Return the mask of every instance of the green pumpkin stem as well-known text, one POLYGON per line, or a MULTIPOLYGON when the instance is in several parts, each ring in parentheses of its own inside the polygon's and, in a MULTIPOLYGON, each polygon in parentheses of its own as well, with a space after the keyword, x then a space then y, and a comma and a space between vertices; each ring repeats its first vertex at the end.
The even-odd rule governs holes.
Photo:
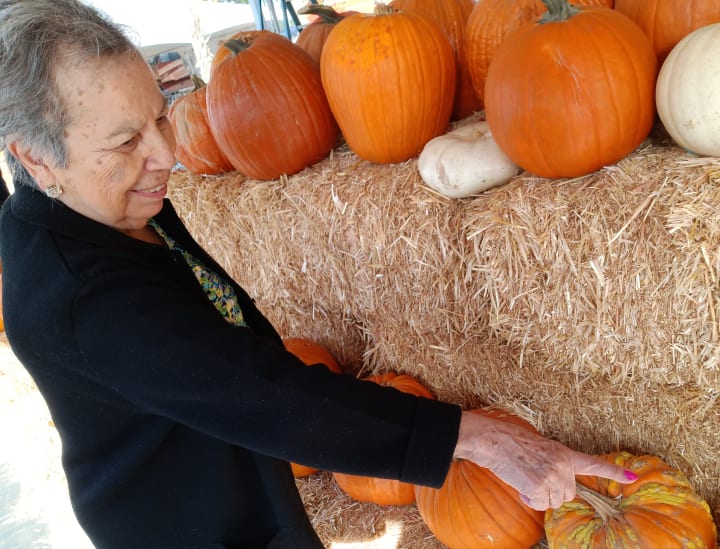
POLYGON ((297 13, 301 15, 316 15, 320 17, 319 24, 335 24, 342 20, 344 16, 335 10, 332 6, 321 4, 307 4, 299 9, 297 13))
POLYGON ((604 524, 607 524, 612 518, 621 513, 618 507, 618 499, 613 499, 602 495, 578 483, 576 489, 577 496, 584 500, 594 508, 596 512, 600 517, 604 524))
POLYGON ((568 0, 542 0, 547 9, 539 21, 540 24, 555 22, 561 22, 566 21, 581 11, 580 9, 568 3, 568 0))

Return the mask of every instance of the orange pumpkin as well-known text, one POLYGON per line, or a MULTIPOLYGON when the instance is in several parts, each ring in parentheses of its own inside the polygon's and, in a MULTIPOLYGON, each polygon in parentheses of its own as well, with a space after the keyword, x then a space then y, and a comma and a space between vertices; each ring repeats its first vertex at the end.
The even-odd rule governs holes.
MULTIPOLYGON (((481 106, 485 106, 485 84, 490 63, 496 51, 505 38, 518 30, 523 26, 537 20, 547 9, 541 0, 517 0, 510 2, 506 0, 483 0, 475 3, 474 7, 468 19, 465 34, 465 49, 466 63, 473 87, 481 106)), ((572 3, 584 6, 602 6, 612 8, 614 0, 577 0, 572 3)))
POLYGON ((206 95, 206 84, 194 75, 195 89, 191 92, 177 99, 171 106, 168 113, 168 117, 174 133, 176 142, 175 154, 178 161, 186 167, 191 173, 212 175, 230 171, 234 168, 219 148, 210 128, 207 116, 206 95))
POLYGON ((475 4, 474 0, 392 0, 390 5, 399 10, 417 11, 428 15, 434 18, 446 32, 455 51, 456 56, 457 72, 456 89, 451 120, 458 120, 466 117, 476 111, 481 109, 481 104, 475 93, 466 61, 464 33, 467 22, 475 4))
MULTIPOLYGON (((365 502, 370 502, 380 505, 409 505, 415 501, 414 485, 396 480, 346 474, 334 472, 333 476, 339 487, 354 500, 365 502)), ((364 378, 367 380, 385 386, 389 386, 406 393, 430 399, 434 398, 431 392, 413 376, 391 372, 364 378)))
POLYGON ((292 353, 306 365, 322 364, 335 373, 344 373, 340 365, 328 349, 322 345, 312 340, 296 337, 282 339, 285 349, 292 353))
POLYGON ((233 54, 233 50, 229 48, 224 47, 225 42, 230 40, 247 39, 248 36, 259 35, 271 31, 259 30, 253 31, 240 31, 231 35, 220 43, 211 61, 210 72, 211 76, 214 71, 222 62, 233 54))
POLYGON ((447 131, 453 105, 456 79, 455 55, 449 38, 437 22, 428 16, 410 11, 398 11, 385 4, 376 4, 374 13, 353 15, 340 21, 325 42, 320 63, 322 81, 330 106, 348 145, 360 158, 378 163, 397 163, 418 155, 428 140, 447 131))
POLYGON ((338 130, 324 94, 318 66, 305 51, 281 35, 267 31, 251 31, 236 39, 227 41, 222 45, 232 53, 215 67, 207 87, 208 117, 213 134, 220 148, 236 170, 249 177, 261 180, 275 179, 284 174, 291 175, 325 158, 337 143, 338 130))
POLYGON ((648 36, 652 45, 661 64, 676 44, 689 33, 699 28, 713 23, 720 22, 720 2, 714 0, 615 0, 615 9, 629 17, 639 25, 648 36))
POLYGON ((341 20, 350 15, 359 13, 355 11, 337 12, 333 7, 321 4, 309 4, 298 10, 298 14, 313 15, 318 17, 305 27, 304 27, 294 42, 307 52, 315 61, 320 62, 321 53, 326 40, 330 33, 341 20))
MULTIPOLYGON (((455 459, 451 464, 444 485, 438 489, 421 486, 415 486, 417 507, 423 520, 438 540, 452 549, 481 549, 486 548, 529 549, 543 537, 543 512, 535 510, 522 503, 518 491, 502 481, 490 471, 464 459, 455 459)), ((519 417, 497 409, 476 409, 470 411, 522 426, 533 432, 537 432, 531 424, 519 417)))
POLYGON ((637 25, 618 12, 607 8, 570 6, 566 0, 543 0, 550 8, 538 23, 528 25, 505 40, 495 54, 489 69, 485 92, 486 114, 492 134, 501 150, 517 164, 526 170, 542 177, 553 178, 582 176, 619 161, 637 148, 650 132, 655 119, 655 85, 657 73, 657 61, 648 39, 637 25))
MULTIPOLYGON (((303 338, 284 338, 283 342, 285 349, 292 353, 306 365, 322 364, 335 373, 343 373, 342 368, 330 351, 322 345, 314 341, 303 338)), ((291 462, 291 467, 295 477, 303 477, 311 475, 318 471, 319 469, 291 462)))
POLYGON ((634 456, 627 452, 616 452, 603 456, 610 462, 631 470, 639 476, 638 480, 628 485, 597 477, 578 476, 578 496, 556 509, 547 509, 545 516, 545 530, 550 549, 584 549, 590 547, 609 547, 643 549, 676 548, 715 549, 717 545, 717 532, 707 503, 696 494, 685 475, 654 456, 634 456))

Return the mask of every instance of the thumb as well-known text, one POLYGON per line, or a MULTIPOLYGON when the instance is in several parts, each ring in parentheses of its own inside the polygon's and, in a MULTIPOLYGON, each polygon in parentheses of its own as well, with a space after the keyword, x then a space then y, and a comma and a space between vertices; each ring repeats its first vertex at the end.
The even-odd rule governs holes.
POLYGON ((595 476, 612 480, 625 484, 631 483, 637 480, 638 476, 635 472, 610 462, 609 462, 601 456, 590 455, 579 452, 575 452, 574 461, 574 470, 576 475, 584 475, 595 476))

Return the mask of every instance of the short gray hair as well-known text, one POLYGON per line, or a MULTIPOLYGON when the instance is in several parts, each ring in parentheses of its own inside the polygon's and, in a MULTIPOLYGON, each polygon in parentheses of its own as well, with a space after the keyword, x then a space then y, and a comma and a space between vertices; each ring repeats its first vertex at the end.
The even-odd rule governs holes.
MULTIPOLYGON (((7 137, 17 138, 33 152, 48 154, 57 166, 66 166, 67 154, 63 135, 68 122, 68 114, 58 88, 58 83, 62 76, 54 69, 69 62, 78 63, 94 58, 109 56, 141 55, 123 27, 110 21, 104 14, 76 0, 0 0, 0 146, 5 149, 7 137)), ((34 184, 33 180, 16 159, 7 153, 8 165, 12 173, 14 183, 34 184)))

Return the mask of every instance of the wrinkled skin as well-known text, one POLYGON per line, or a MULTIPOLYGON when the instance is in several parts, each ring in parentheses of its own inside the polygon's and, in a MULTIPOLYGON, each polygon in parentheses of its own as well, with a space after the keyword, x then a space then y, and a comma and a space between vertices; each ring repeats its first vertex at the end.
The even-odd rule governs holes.
POLYGON ((621 483, 629 483, 636 479, 634 474, 597 456, 585 454, 571 449, 556 441, 533 433, 519 425, 464 411, 461 421, 458 441, 454 457, 469 460, 492 471, 497 477, 518 490, 524 502, 533 509, 542 510, 558 507, 575 496, 575 475, 591 475, 615 480, 621 483))

